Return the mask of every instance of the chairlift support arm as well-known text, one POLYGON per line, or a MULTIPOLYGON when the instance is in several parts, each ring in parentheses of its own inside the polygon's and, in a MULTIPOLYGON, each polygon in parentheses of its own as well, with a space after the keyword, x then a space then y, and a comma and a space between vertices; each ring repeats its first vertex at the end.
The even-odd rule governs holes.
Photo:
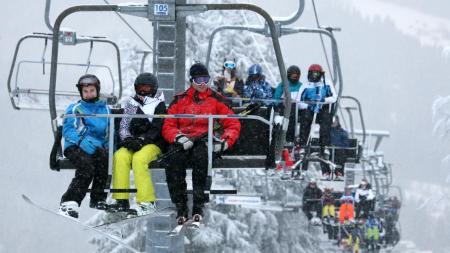
MULTIPOLYGON (((248 4, 187 4, 185 5, 177 5, 176 10, 179 15, 203 12, 209 10, 247 10, 255 12, 261 15, 267 22, 271 35, 279 69, 283 82, 284 92, 286 95, 285 103, 286 109, 284 113, 283 128, 279 141, 283 144, 288 126, 291 106, 291 98, 287 77, 283 74, 286 72, 279 41, 276 35, 276 27, 275 23, 269 14, 264 10, 256 5, 248 4)), ((132 8, 127 8, 126 6, 122 6, 114 5, 83 5, 71 7, 65 10, 57 17, 53 30, 53 40, 57 41, 62 21, 68 16, 76 12, 113 11, 132 11, 132 8)), ((57 115, 55 105, 55 96, 56 76, 58 52, 58 43, 52 43, 52 57, 50 83, 50 93, 49 100, 51 121, 56 120, 57 115)), ((276 159, 280 160, 282 144, 276 152, 276 159)), ((142 6, 138 6, 139 10, 135 13, 142 11, 142 6)), ((57 129, 53 129, 55 134, 57 129)))

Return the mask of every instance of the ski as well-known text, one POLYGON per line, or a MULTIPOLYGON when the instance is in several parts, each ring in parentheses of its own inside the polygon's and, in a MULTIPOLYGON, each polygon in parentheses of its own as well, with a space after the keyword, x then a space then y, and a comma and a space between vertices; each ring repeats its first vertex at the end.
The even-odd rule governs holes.
POLYGON ((37 204, 33 202, 30 198, 23 194, 22 193, 22 197, 25 202, 45 212, 50 213, 57 216, 65 218, 86 228, 89 230, 93 231, 114 242, 127 249, 135 253, 145 253, 140 251, 139 251, 125 243, 117 237, 94 227, 85 224, 77 219, 70 217, 58 214, 58 213, 37 204))
MULTIPOLYGON (((98 225, 92 226, 95 228, 99 228, 112 225, 118 225, 125 224, 129 222, 135 221, 143 219, 150 218, 154 217, 158 215, 163 211, 170 209, 172 208, 170 207, 167 207, 159 209, 156 212, 145 215, 141 215, 139 216, 137 215, 133 216, 118 220, 118 221, 103 223, 98 225)), ((107 212, 113 214, 118 213, 122 213, 120 212, 107 212)))
POLYGON ((177 225, 174 229, 169 232, 168 231, 168 236, 175 236, 179 235, 183 231, 194 222, 192 221, 194 220, 190 219, 188 220, 182 224, 181 225, 177 225))

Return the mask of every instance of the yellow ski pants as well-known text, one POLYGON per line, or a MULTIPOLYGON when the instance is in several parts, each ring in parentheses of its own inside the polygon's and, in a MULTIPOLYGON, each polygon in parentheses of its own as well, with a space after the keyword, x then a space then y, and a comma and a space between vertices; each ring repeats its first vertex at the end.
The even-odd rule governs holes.
POLYGON ((335 206, 330 204, 326 204, 328 205, 324 205, 322 211, 322 218, 325 218, 326 216, 335 217, 335 206))
MULTIPOLYGON (((137 152, 133 152, 123 147, 116 151, 114 155, 113 178, 113 189, 129 189, 130 185, 130 170, 133 169, 135 185, 137 189, 136 200, 138 202, 154 202, 156 199, 153 185, 150 172, 148 166, 150 162, 157 159, 157 157, 161 152, 160 148, 156 145, 152 144, 148 144, 143 147, 137 152)), ((129 193, 113 193, 113 199, 129 199, 129 193)))

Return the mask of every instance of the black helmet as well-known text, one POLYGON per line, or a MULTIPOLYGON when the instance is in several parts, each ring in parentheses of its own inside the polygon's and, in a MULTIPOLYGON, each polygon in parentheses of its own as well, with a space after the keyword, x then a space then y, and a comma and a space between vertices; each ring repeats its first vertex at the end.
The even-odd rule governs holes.
POLYGON ((149 73, 140 73, 136 78, 134 83, 134 87, 136 92, 136 94, 143 96, 148 96, 153 97, 156 95, 158 88, 158 81, 156 77, 153 74, 149 73), (141 90, 140 91, 139 86, 147 86, 151 87, 151 89, 141 90))
POLYGON ((295 83, 299 81, 299 79, 295 79, 295 80, 290 78, 291 75, 294 74, 298 74, 298 75, 300 79, 301 71, 299 67, 295 65, 290 65, 292 66, 288 67, 287 72, 287 77, 290 82, 295 83))
POLYGON ((100 80, 95 75, 91 74, 85 74, 79 78, 78 82, 76 85, 76 86, 82 98, 82 88, 84 87, 91 86, 91 85, 95 86, 97 93, 97 97, 91 102, 94 102, 99 99, 100 93, 100 80))
POLYGON ((200 63, 196 63, 192 65, 189 71, 190 77, 191 82, 193 79, 193 78, 201 76, 208 76, 209 78, 209 74, 208 70, 204 64, 200 63))

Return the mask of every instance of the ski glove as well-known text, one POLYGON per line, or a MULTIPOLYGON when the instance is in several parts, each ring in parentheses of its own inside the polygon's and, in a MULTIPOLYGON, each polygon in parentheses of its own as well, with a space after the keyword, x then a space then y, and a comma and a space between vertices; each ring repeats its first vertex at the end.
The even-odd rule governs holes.
POLYGON ((184 150, 188 150, 192 148, 194 144, 192 140, 187 137, 183 134, 178 134, 175 138, 175 143, 180 145, 182 146, 184 150))
POLYGON ((221 153, 228 149, 228 145, 226 141, 227 140, 219 139, 215 139, 214 141, 213 148, 213 152, 217 153, 221 153))
POLYGON ((123 142, 123 146, 129 150, 135 152, 139 151, 144 145, 144 144, 143 140, 138 138, 132 137, 126 137, 123 142))
POLYGON ((97 148, 97 147, 91 140, 87 138, 84 138, 80 141, 79 146, 79 147, 85 152, 90 155, 94 154, 97 148))

